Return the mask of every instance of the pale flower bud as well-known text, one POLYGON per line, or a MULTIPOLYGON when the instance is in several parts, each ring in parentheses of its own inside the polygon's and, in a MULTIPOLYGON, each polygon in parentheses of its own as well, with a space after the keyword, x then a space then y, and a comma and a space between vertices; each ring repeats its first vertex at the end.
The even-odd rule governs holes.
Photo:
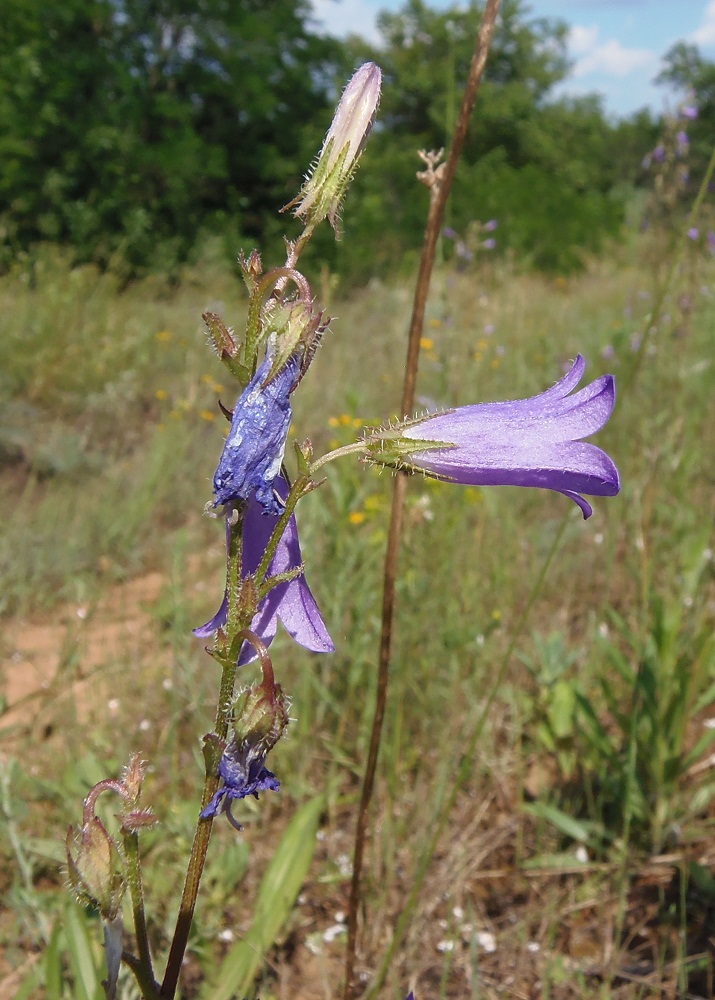
POLYGON ((66 845, 67 857, 67 877, 70 888, 75 892, 80 902, 94 906, 99 909, 104 920, 112 921, 118 914, 126 884, 123 859, 117 845, 98 818, 94 815, 83 826, 76 838, 72 826, 68 832, 66 845))
POLYGON ((338 236, 339 232, 338 219, 341 201, 356 169, 357 163, 375 119, 380 96, 381 72, 376 64, 369 61, 360 67, 347 84, 318 158, 299 194, 285 209, 296 206, 294 213, 308 226, 314 226, 327 217, 338 236))

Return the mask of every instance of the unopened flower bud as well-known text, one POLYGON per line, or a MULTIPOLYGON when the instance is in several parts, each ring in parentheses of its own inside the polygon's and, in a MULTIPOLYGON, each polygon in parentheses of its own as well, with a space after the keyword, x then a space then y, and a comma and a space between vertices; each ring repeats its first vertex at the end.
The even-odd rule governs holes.
POLYGON ((294 213, 308 226, 313 227, 327 217, 335 231, 339 235, 338 219, 341 201, 354 174, 358 160, 374 122, 380 95, 381 71, 376 64, 369 62, 362 65, 353 76, 346 87, 315 165, 305 182, 299 195, 284 208, 295 207, 294 213))
POLYGON ((276 304, 264 320, 264 331, 271 339, 271 368, 266 381, 269 381, 286 366, 292 355, 297 354, 300 359, 301 378, 307 369, 318 347, 323 334, 329 322, 320 311, 314 311, 313 303, 300 300, 276 304))
POLYGON ((288 700, 284 694, 280 685, 274 682, 268 671, 264 671, 264 679, 262 683, 245 690, 238 695, 233 706, 234 721, 233 725, 236 742, 241 745, 261 748, 262 752, 266 753, 276 745, 288 725, 288 700))
POLYGON ((68 881, 80 901, 96 907, 107 922, 113 920, 119 911, 126 884, 123 861, 119 848, 98 817, 93 816, 82 828, 78 838, 74 837, 74 829, 69 827, 66 844, 68 881))

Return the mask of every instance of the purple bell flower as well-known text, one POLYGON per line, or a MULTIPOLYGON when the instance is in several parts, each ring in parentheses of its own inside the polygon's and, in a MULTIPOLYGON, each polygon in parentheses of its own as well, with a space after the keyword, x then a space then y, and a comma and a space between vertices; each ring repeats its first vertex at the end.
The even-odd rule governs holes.
POLYGON ((587 519, 592 513, 591 505, 580 495, 613 496, 620 491, 619 473, 610 457, 599 448, 581 440, 602 428, 610 417, 615 403, 615 381, 612 375, 605 375, 573 394, 585 371, 585 360, 579 354, 569 372, 555 386, 540 394, 526 399, 463 406, 439 415, 431 416, 400 429, 400 439, 444 442, 445 446, 404 454, 399 466, 459 483, 482 486, 511 485, 546 488, 562 493, 578 504, 587 519))
MULTIPOLYGON (((278 618, 295 642, 314 652, 332 652, 335 648, 303 572, 298 577, 274 587, 261 602, 249 628, 268 646, 276 636, 278 618)), ((243 521, 242 574, 246 576, 256 571, 275 526, 275 517, 265 514, 258 499, 251 497, 243 521)), ((295 516, 290 519, 269 567, 269 576, 283 573, 302 566, 302 559, 295 516)), ((194 630, 194 634, 202 639, 208 637, 227 623, 228 603, 226 593, 217 613, 205 624, 194 630)), ((272 489, 277 495, 277 502, 281 511, 288 492, 288 484, 280 473, 273 482, 272 489)), ((244 665, 257 657, 251 644, 244 643, 239 656, 238 665, 244 665)), ((230 539, 230 526, 227 518, 226 533, 228 547, 230 539)))

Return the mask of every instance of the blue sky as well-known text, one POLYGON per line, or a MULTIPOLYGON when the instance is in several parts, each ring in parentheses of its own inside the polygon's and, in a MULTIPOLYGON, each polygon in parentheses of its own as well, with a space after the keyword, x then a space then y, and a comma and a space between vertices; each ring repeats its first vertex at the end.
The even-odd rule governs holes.
MULTIPOLYGON (((627 115, 646 105, 659 113, 678 99, 663 86, 654 86, 652 81, 662 67, 662 57, 675 42, 682 40, 697 44, 705 58, 715 60, 715 0, 564 0, 526 0, 533 17, 548 17, 565 21, 569 27, 569 53, 574 63, 569 78, 559 86, 558 92, 568 94, 601 93, 607 111, 614 115, 627 115)), ((388 9, 394 11, 403 7, 403 0, 312 0, 315 17, 324 30, 339 37, 354 31, 375 42, 380 40, 374 24, 378 11, 388 9)), ((444 9, 455 5, 454 0, 430 0, 430 7, 444 9)))

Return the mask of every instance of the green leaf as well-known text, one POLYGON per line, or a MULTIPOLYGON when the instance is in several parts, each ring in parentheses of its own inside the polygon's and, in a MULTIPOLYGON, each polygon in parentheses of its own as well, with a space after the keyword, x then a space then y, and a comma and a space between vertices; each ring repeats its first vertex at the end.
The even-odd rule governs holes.
POLYGON ((572 681, 560 680, 553 686, 550 706, 548 712, 550 722, 554 733, 557 739, 563 739, 571 735, 573 731, 573 721, 576 702, 576 693, 572 681))
POLYGON ((102 977, 93 952, 92 931, 84 914, 76 904, 69 904, 65 912, 65 933, 74 980, 74 995, 77 1000, 101 1000, 104 994, 101 982, 102 977))
POLYGON ((275 941, 291 912, 314 855, 316 834, 320 816, 326 802, 322 795, 305 804, 295 815, 278 846, 265 875, 258 894, 252 925, 243 939, 234 945, 225 958, 214 984, 204 989, 200 995, 203 1000, 229 1000, 247 995, 266 954, 275 941))
POLYGON ((555 853, 547 853, 538 855, 523 862, 521 867, 527 870, 538 869, 567 870, 582 866, 587 866, 589 862, 580 860, 573 853, 565 852, 559 852, 555 853))
MULTIPOLYGON (((42 971, 40 963, 36 963, 32 968, 29 974, 20 987, 18 991, 14 996, 14 1000, 30 1000, 37 996, 42 980, 42 971)), ((47 994, 48 1000, 58 1000, 58 994, 49 992, 48 989, 47 994)))
POLYGON ((45 955, 45 981, 44 985, 48 1000, 62 1000, 62 963, 60 951, 61 924, 59 920, 53 929, 52 934, 45 955))
POLYGON ((546 803, 537 802, 524 805, 523 810, 528 813, 551 824, 566 835, 580 842, 587 842, 591 836, 593 824, 580 822, 569 816, 557 808, 546 803))

